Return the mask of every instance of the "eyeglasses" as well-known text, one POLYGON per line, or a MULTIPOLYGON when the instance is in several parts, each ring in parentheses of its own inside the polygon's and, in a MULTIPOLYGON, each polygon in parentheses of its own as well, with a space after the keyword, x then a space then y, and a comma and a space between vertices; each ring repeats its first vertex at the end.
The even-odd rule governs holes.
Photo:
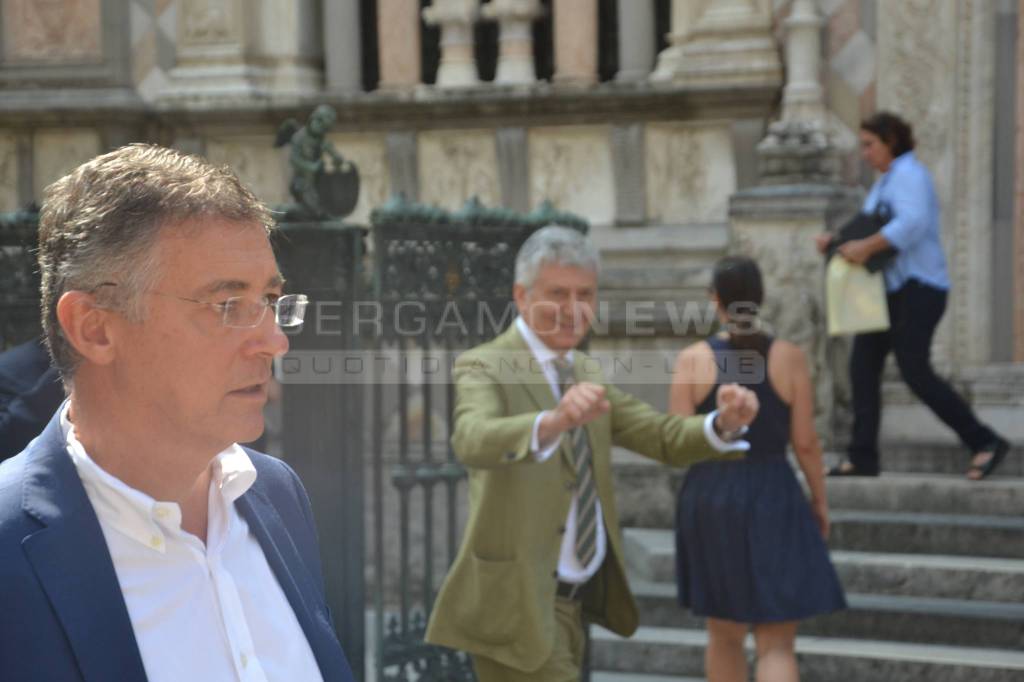
MULTIPOLYGON (((308 297, 302 294, 272 295, 265 295, 256 300, 247 297, 237 296, 230 297, 220 302, 204 301, 151 290, 148 293, 211 307, 220 312, 223 326, 231 328, 254 328, 262 322, 268 309, 274 309, 276 324, 281 327, 296 327, 303 324, 305 312, 308 302, 308 297)), ((117 286, 117 283, 103 283, 98 286, 117 286)))
POLYGON ((307 296, 300 294, 290 294, 277 297, 269 295, 263 296, 258 300, 237 296, 228 298, 222 302, 211 302, 171 295, 153 291, 152 293, 192 303, 209 306, 222 312, 222 326, 233 328, 254 328, 262 322, 268 309, 274 310, 276 324, 281 327, 296 327, 303 324, 305 311, 308 304, 307 296))

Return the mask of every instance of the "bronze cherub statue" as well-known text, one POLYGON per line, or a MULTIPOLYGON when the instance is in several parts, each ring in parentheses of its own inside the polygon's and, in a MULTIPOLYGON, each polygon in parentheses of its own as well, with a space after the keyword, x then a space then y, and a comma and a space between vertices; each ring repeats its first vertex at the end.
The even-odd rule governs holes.
POLYGON ((343 218, 351 213, 357 204, 359 191, 359 175, 355 165, 344 159, 325 135, 336 120, 335 110, 330 105, 322 104, 315 108, 305 126, 300 126, 294 118, 286 119, 279 128, 275 142, 275 148, 291 144, 289 159, 293 174, 290 184, 290 191, 296 203, 283 207, 287 220, 315 220, 343 218), (325 163, 325 154, 333 164, 329 170, 325 163))

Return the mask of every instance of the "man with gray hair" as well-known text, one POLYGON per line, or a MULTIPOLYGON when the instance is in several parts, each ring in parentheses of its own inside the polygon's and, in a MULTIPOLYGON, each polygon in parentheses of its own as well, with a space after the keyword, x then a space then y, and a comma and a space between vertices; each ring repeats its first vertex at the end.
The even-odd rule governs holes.
POLYGON ((430 642, 471 653, 479 682, 529 681, 568 682, 579 680, 584 648, 584 621, 597 623, 626 637, 638 626, 637 608, 626 579, 621 535, 612 487, 610 452, 614 444, 677 467, 747 449, 748 443, 738 440, 758 410, 755 394, 734 384, 718 391, 718 410, 707 416, 684 417, 663 414, 605 381, 597 364, 576 349, 590 328, 596 302, 599 256, 594 246, 576 230, 551 226, 535 232, 517 254, 513 293, 519 316, 503 335, 460 356, 452 373, 456 386, 452 447, 469 472, 470 514, 460 551, 435 602, 426 638, 430 642))
POLYGON ((69 395, 44 430, 23 452, 0 465, 0 580, 4 591, 0 613, 0 679, 105 682, 205 680, 352 680, 351 672, 329 620, 309 499, 294 472, 283 462, 237 445, 260 436, 272 360, 289 347, 281 328, 302 323, 306 301, 302 295, 287 295, 267 236, 273 225, 266 210, 229 170, 170 149, 136 143, 84 163, 48 188, 40 216, 39 255, 43 325, 49 350, 69 395))

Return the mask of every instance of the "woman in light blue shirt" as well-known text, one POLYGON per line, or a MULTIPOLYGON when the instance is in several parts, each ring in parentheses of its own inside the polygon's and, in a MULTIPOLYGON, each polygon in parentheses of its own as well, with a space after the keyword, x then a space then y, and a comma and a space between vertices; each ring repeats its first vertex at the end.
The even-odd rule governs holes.
MULTIPOLYGON (((891 328, 887 331, 855 335, 850 364, 854 419, 848 458, 828 473, 840 476, 876 476, 879 472, 878 434, 881 410, 881 376, 887 354, 894 352, 901 375, 913 392, 948 426, 953 429, 972 456, 966 477, 977 481, 991 474, 1008 452, 1009 444, 989 427, 979 422, 969 406, 932 368, 929 356, 933 334, 945 310, 950 283, 940 236, 940 208, 931 174, 913 153, 915 143, 910 125, 892 113, 880 112, 862 122, 859 134, 864 161, 881 174, 871 189, 861 210, 870 214, 885 206, 892 217, 874 236, 842 243, 837 252, 854 264, 864 264, 872 255, 894 247, 896 254, 884 268, 891 328)), ((822 235, 817 242, 820 250, 826 249, 832 235, 822 235)))

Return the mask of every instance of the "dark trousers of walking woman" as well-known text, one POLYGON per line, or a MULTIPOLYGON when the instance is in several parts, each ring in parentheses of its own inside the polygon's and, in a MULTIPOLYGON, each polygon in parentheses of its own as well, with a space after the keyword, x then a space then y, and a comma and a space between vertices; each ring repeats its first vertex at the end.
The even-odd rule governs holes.
POLYGON ((930 349, 935 329, 944 314, 948 292, 911 279, 899 290, 888 295, 890 326, 888 331, 855 336, 850 365, 854 419, 849 458, 856 471, 863 474, 874 474, 879 472, 878 434, 881 414, 881 380, 886 356, 892 351, 903 379, 914 393, 939 419, 956 432, 963 444, 973 453, 983 451, 997 440, 996 433, 978 421, 970 408, 948 383, 936 375, 930 362, 930 349))

